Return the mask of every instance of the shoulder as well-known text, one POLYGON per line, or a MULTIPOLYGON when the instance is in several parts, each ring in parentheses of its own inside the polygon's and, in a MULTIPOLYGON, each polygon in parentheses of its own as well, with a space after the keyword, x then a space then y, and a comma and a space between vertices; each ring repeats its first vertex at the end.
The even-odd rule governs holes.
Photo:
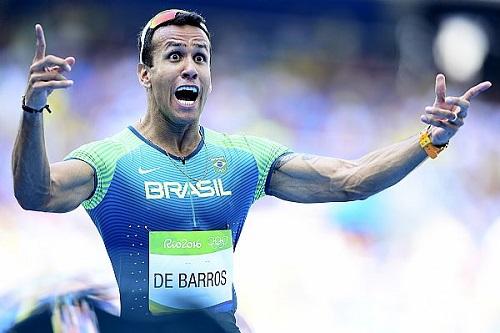
POLYGON ((85 161, 92 161, 94 166, 97 164, 111 164, 143 143, 127 128, 112 136, 85 144, 75 149, 65 157, 65 161, 73 158, 82 159, 85 161))
POLYGON ((272 140, 265 138, 252 135, 242 134, 230 134, 219 132, 206 128, 204 128, 204 134, 206 138, 207 143, 212 144, 220 145, 228 148, 232 148, 241 149, 247 151, 251 153, 255 153, 260 151, 279 150, 289 150, 287 147, 272 140))

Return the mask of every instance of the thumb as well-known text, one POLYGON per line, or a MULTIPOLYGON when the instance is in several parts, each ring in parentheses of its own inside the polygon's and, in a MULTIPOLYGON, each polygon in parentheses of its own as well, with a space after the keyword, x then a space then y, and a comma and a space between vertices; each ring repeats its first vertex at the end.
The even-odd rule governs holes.
POLYGON ((69 57, 65 58, 65 61, 68 65, 73 66, 75 64, 76 60, 74 57, 69 57))

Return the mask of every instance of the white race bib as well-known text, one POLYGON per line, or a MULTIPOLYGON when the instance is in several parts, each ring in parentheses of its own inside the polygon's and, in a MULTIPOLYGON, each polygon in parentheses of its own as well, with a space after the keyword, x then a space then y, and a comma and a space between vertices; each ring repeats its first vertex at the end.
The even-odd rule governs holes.
POLYGON ((159 315, 184 310, 193 310, 206 308, 232 301, 233 267, 233 250, 231 230, 214 230, 212 231, 154 231, 149 233, 149 311, 153 314, 159 315))

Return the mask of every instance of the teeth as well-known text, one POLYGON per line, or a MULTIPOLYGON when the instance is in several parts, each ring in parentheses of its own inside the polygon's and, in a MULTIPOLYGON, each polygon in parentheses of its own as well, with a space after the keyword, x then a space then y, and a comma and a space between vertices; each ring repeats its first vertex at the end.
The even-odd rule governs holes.
POLYGON ((181 105, 188 107, 194 105, 195 101, 188 101, 182 100, 178 100, 181 105))
POLYGON ((195 93, 199 92, 198 91, 198 88, 193 86, 182 86, 178 88, 177 91, 189 91, 195 93))

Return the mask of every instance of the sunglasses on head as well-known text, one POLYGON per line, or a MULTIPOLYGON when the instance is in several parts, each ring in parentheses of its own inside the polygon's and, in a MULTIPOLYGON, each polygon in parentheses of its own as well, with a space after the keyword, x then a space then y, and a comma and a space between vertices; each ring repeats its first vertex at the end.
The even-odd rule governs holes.
MULTIPOLYGON (((182 10, 174 9, 170 9, 161 12, 157 14, 147 23, 142 32, 141 37, 140 63, 143 63, 143 56, 145 40, 147 35, 149 31, 153 31, 160 26, 164 25, 171 21, 172 21, 176 18, 178 14, 189 14, 189 12, 182 10)), ((209 34, 205 24, 201 21, 198 26, 201 29, 209 36, 209 34)))

